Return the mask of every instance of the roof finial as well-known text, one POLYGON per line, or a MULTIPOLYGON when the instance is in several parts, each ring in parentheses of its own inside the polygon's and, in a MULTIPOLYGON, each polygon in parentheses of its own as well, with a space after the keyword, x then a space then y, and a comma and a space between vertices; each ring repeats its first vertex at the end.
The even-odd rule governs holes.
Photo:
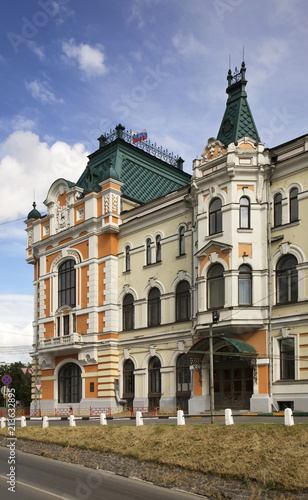
POLYGON ((243 59, 242 57, 243 64, 245 62, 244 51, 244 44, 243 47, 243 59))

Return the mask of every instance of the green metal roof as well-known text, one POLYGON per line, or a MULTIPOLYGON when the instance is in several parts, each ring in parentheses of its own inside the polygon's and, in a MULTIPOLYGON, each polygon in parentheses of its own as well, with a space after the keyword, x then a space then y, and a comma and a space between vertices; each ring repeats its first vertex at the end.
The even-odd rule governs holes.
POLYGON ((245 78, 246 67, 243 61, 240 71, 232 75, 231 70, 228 73, 228 86, 226 90, 228 97, 226 108, 218 134, 217 139, 227 146, 231 143, 235 142, 244 137, 249 137, 253 139, 257 142, 260 142, 260 138, 248 103, 247 96, 245 89, 247 82, 245 78))
POLYGON ((123 182, 122 190, 123 196, 141 203, 145 203, 178 189, 189 184, 191 176, 182 170, 183 159, 175 159, 155 146, 151 144, 146 151, 133 145, 129 142, 129 134, 124 134, 124 127, 119 125, 108 141, 104 136, 99 137, 100 144, 100 148, 89 156, 89 160, 86 168, 76 184, 84 189, 85 194, 88 192, 101 190, 100 183, 109 178, 123 182), (158 158, 155 153, 159 152, 164 159, 158 158), (168 163, 169 158, 174 159, 174 164, 168 163))
POLYGON ((36 210, 36 204, 37 203, 33 202, 33 208, 29 213, 27 217, 28 220, 33 219, 37 219, 41 217, 40 211, 36 210))
POLYGON ((246 353, 257 354, 257 352, 253 346, 244 341, 237 339, 225 337, 220 338, 223 340, 224 340, 234 346, 238 352, 242 353, 246 353))
MULTIPOLYGON (((256 356, 257 352, 253 346, 242 340, 228 337, 222 337, 218 336, 213 338, 213 343, 214 345, 221 342, 222 340, 231 345, 238 353, 247 355, 248 354, 252 356, 256 356)), ((200 340, 190 348, 186 355, 188 358, 201 359, 203 358, 204 354, 209 352, 209 337, 205 337, 200 340)))

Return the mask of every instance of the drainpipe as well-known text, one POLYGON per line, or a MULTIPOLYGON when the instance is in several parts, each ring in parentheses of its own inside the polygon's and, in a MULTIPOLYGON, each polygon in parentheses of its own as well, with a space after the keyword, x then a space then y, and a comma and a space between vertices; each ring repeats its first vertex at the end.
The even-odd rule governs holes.
POLYGON ((272 318, 272 267, 271 244, 271 195, 270 191, 271 181, 274 171, 277 159, 276 155, 271 158, 270 170, 270 174, 267 181, 267 207, 268 245, 268 338, 269 366, 269 396, 272 404, 272 383, 272 362, 273 358, 272 353, 272 324, 271 326, 272 318))

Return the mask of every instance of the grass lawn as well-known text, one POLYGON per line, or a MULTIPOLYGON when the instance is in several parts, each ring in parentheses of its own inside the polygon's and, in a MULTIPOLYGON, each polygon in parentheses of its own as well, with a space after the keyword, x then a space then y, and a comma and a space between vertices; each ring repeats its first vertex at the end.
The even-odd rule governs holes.
MULTIPOLYGON (((231 426, 220 424, 207 425, 191 424, 186 426, 166 425, 147 425, 139 427, 127 426, 115 426, 50 427, 46 429, 39 427, 16 428, 16 438, 59 444, 65 446, 115 453, 125 457, 132 457, 142 461, 150 461, 171 466, 177 466, 187 469, 248 482, 253 479, 268 488, 293 492, 308 491, 308 425, 300 424, 289 427, 278 424, 238 424, 231 426)), ((0 429, 0 435, 7 436, 7 429, 0 429)))

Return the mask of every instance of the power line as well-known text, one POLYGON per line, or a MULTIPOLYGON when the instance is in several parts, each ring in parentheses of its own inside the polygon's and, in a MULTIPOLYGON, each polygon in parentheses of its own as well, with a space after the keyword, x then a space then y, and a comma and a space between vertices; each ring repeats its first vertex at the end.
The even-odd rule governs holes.
POLYGON ((2 222, 0 222, 0 225, 4 225, 16 222, 22 220, 26 220, 26 216, 23 216, 23 217, 8 221, 2 222))

